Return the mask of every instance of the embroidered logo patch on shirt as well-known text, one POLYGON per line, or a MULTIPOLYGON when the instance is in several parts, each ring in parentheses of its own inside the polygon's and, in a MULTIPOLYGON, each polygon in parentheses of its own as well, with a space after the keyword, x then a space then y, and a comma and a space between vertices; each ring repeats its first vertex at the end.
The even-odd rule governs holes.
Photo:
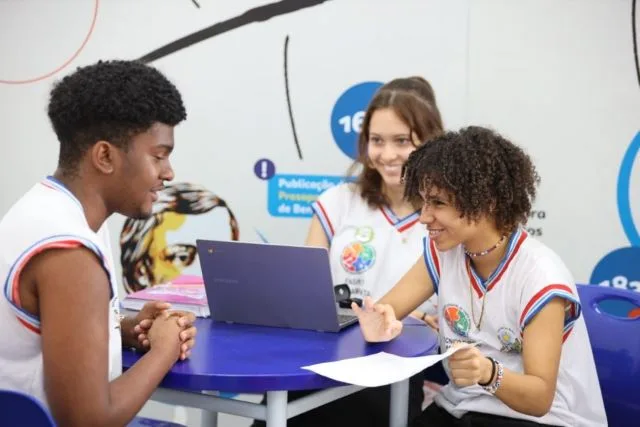
POLYGON ((506 327, 498 328, 498 339, 502 346, 500 350, 502 352, 521 353, 522 349, 522 345, 521 341, 516 333, 511 329, 506 327))
POLYGON ((460 306, 452 304, 448 304, 443 308, 443 312, 445 320, 448 325, 453 332, 463 337, 467 337, 469 333, 470 327, 470 317, 460 306))

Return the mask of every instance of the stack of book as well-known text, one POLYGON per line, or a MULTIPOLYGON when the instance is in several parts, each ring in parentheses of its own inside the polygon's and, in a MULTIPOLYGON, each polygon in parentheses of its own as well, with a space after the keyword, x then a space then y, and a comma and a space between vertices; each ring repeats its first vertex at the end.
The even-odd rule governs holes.
POLYGON ((176 310, 192 312, 198 317, 209 317, 210 313, 205 290, 201 277, 193 276, 182 276, 170 282, 153 286, 127 295, 121 303, 124 309, 139 311, 148 301, 161 301, 171 303, 171 310, 176 310))

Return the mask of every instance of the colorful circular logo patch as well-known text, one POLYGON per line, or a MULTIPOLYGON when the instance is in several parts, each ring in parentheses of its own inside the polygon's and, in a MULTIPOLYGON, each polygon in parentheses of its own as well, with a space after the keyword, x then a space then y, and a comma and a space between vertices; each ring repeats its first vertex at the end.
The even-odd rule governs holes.
POLYGON ((465 337, 468 337, 469 332, 470 328, 470 320, 469 316, 460 306, 449 304, 445 306, 443 311, 446 322, 452 331, 458 335, 465 337))
POLYGON ((505 352, 512 352, 521 353, 522 349, 521 339, 509 328, 503 327, 498 330, 498 338, 502 346, 500 351, 505 352))
POLYGON ((348 272, 357 274, 362 273, 369 269, 374 264, 376 255, 374 248, 370 245, 358 241, 350 244, 343 249, 341 256, 341 263, 344 269, 348 272))

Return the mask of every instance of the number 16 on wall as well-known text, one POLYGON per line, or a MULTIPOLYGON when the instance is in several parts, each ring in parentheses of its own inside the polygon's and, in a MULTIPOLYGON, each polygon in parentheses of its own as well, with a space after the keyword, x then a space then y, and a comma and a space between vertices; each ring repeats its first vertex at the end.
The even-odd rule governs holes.
POLYGON ((359 134, 361 131, 362 123, 364 118, 365 112, 363 111, 359 111, 352 115, 346 115, 340 118, 338 122, 343 128, 343 132, 347 134, 353 132, 359 134))

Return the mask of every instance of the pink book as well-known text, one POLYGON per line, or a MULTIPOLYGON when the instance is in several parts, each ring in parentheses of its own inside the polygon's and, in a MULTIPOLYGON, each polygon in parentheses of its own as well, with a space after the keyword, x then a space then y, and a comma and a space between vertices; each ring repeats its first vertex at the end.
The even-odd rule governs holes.
POLYGON ((175 285, 191 285, 204 284, 203 279, 201 276, 193 275, 182 275, 172 280, 171 283, 175 285))
POLYGON ((209 317, 210 313, 205 290, 202 283, 192 283, 186 284, 180 280, 180 283, 172 282, 158 285, 136 292, 127 295, 122 302, 122 307, 126 309, 139 311, 146 302, 155 300, 171 303, 171 309, 193 312, 197 317, 209 317))

